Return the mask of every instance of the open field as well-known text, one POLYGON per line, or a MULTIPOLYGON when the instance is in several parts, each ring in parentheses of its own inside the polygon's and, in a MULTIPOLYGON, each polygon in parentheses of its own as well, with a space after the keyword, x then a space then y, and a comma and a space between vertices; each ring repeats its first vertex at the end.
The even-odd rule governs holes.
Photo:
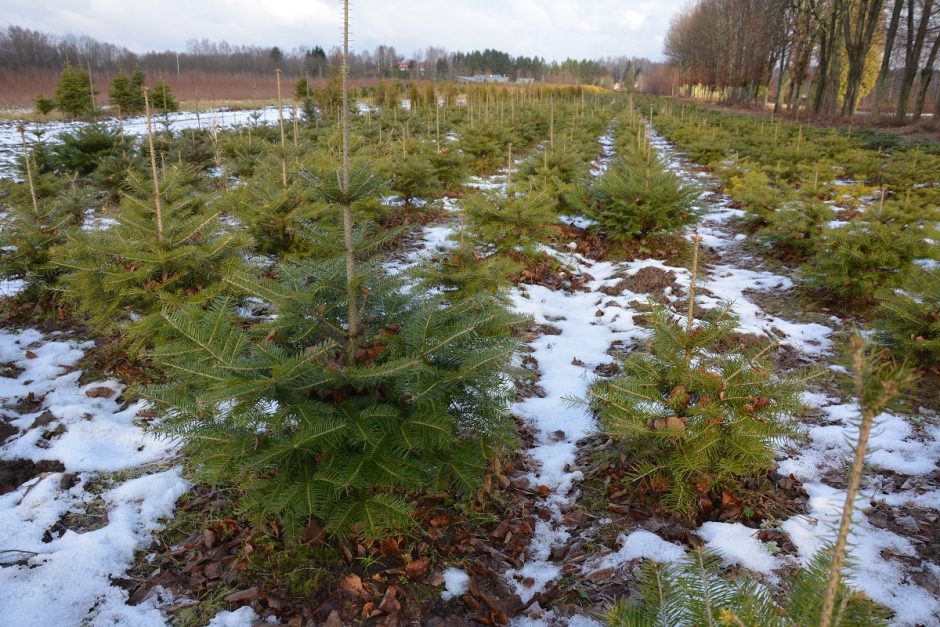
MULTIPOLYGON (((375 5, 351 24, 347 0, 338 12, 317 5, 266 23, 261 6, 206 2, 177 12, 209 32, 251 21, 255 40, 342 20, 342 47, 237 45, 191 38, 185 50, 141 53, 85 36, 55 36, 14 26, 0 29, 0 430, 0 626, 361 627, 508 625, 527 627, 925 627, 940 624, 940 152, 936 125, 940 6, 929 0, 787 3, 764 0, 698 0, 667 13, 597 3, 579 8, 503 4, 507 30, 526 15, 525 45, 607 45, 654 40, 668 59, 515 56, 494 48, 454 53, 431 45, 406 58, 387 45, 349 49, 403 18, 375 5), (174 67, 269 69, 264 77, 241 71, 148 73, 174 67), (300 68, 329 79, 310 82, 279 67, 300 68)), ((455 1, 408 17, 458 40, 466 26, 483 42, 475 12, 455 1)), ((138 7, 89 3, 80 17, 108 29, 148 13, 138 7)), ((160 39, 160 21, 151 15, 143 41, 160 39)), ((49 9, 44 19, 76 21, 49 9)))
MULTIPOLYGON (((356 163, 370 163, 383 182, 355 201, 357 220, 379 224, 359 255, 364 326, 353 361, 344 366, 343 332, 302 312, 327 311, 345 327, 346 292, 322 273, 343 255, 327 232, 342 232, 341 207, 315 195, 334 155, 335 119, 285 121, 283 144, 276 114, 216 131, 175 121, 154 136, 163 211, 157 223, 144 121, 97 142, 90 161, 67 161, 72 139, 30 144, 30 174, 9 164, 4 233, 19 249, 7 249, 3 468, 5 528, 14 530, 16 551, 4 556, 2 596, 9 616, 26 616, 45 600, 44 622, 207 623, 211 617, 350 620, 369 613, 384 619, 593 624, 637 586, 635 566, 642 561, 674 562, 701 546, 714 552, 718 568, 748 574, 782 604, 790 580, 833 536, 843 505, 860 409, 841 350, 856 327, 920 374, 891 407, 880 408, 853 526, 852 584, 902 626, 940 621, 935 521, 940 451, 934 335, 913 339, 890 330, 892 294, 919 293, 936 264, 936 181, 929 178, 937 153, 903 142, 888 147, 868 136, 720 112, 643 96, 558 91, 552 98, 491 88, 460 105, 361 110, 351 118, 356 163), (442 449, 371 450, 409 468, 417 454, 451 478, 437 485, 376 468, 365 493, 351 480, 348 497, 325 492, 296 511, 288 495, 304 478, 272 484, 271 461, 293 470, 291 438, 317 461, 340 446, 353 457, 373 440, 311 440, 316 435, 288 417, 314 401, 322 421, 368 387, 404 420, 465 420, 442 449), (619 391, 633 385, 642 358, 669 360, 664 334, 673 316, 682 322, 670 332, 715 343, 687 349, 708 376, 682 382, 682 365, 663 369, 669 388, 621 415, 619 391), (722 429, 722 445, 752 446, 757 465, 725 477, 706 458, 696 462, 691 500, 676 491, 685 480, 663 461, 684 439, 698 447, 710 429, 722 429), (338 521, 329 514, 346 499, 375 498, 377 488, 407 513, 338 521), (40 213, 58 211, 53 248, 34 247, 24 263, 31 208, 30 176, 40 213), (766 373, 742 402, 700 389, 729 374, 728 367, 766 373), (460 410, 409 401, 431 382, 473 403, 460 410), (193 354, 199 337, 247 364, 274 357, 283 363, 242 369, 193 354), (898 243, 872 266, 850 252, 871 231, 898 243), (420 299, 426 325, 443 316, 425 339, 413 335, 409 299, 420 299), (147 220, 171 236, 195 215, 201 235, 162 244, 147 220), (393 327, 373 322, 379 302, 398 302, 393 327), (216 327, 213 340, 184 325, 182 316, 216 327), (295 361, 293 333, 310 326, 299 354, 323 356, 295 361), (697 409, 705 394, 734 424, 697 409), (748 423, 781 426, 779 436, 749 430, 748 423), (484 447, 450 467, 468 441, 484 447), (392 373, 418 349, 409 377, 392 373), (639 431, 627 428, 633 412, 643 415, 639 431), (116 167, 138 184, 104 174, 116 167), (59 173, 83 167, 72 183, 59 173), (676 405, 679 387, 694 396, 676 405), (269 436, 251 435, 260 419, 269 436)), ((368 429, 396 425, 383 418, 368 429)))

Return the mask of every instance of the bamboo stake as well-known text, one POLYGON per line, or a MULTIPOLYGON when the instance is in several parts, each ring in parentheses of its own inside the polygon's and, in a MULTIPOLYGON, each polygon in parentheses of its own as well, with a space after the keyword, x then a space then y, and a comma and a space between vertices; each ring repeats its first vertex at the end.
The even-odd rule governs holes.
POLYGON ((697 233, 692 236, 693 249, 693 253, 689 293, 689 299, 687 317, 687 334, 691 334, 694 317, 695 291, 698 269, 698 255, 699 245, 703 238, 697 233))
POLYGON ((38 220, 39 215, 38 202, 33 180, 30 154, 26 140, 25 131, 25 126, 21 124, 19 128, 24 153, 24 157, 27 177, 34 212, 38 220))
POLYGON ((833 549, 832 560, 825 595, 820 627, 830 627, 836 598, 839 587, 846 546, 856 499, 864 467, 864 459, 875 418, 882 408, 875 405, 881 405, 897 397, 899 392, 893 381, 883 382, 882 396, 873 403, 866 400, 865 361, 865 347, 861 336, 856 333, 850 340, 850 348, 854 371, 853 377, 862 417, 852 469, 850 473, 844 505, 836 542, 833 549))
POLYGON ((341 71, 342 75, 342 110, 341 115, 342 137, 342 163, 343 221, 348 309, 348 357, 351 362, 355 357, 359 327, 355 275, 355 249, 353 243, 353 223, 352 212, 348 197, 350 186, 350 162, 349 147, 350 139, 348 113, 349 103, 348 83, 349 35, 349 0, 343 0, 343 42, 341 71))
POLYGON ((550 146, 553 151, 554 149, 554 100, 552 99, 550 103, 550 146))
POLYGON ((292 107, 292 115, 293 137, 293 142, 295 149, 298 145, 299 141, 299 126, 297 105, 295 103, 292 107))
POLYGON ((510 199, 512 197, 511 190, 511 177, 513 165, 512 152, 512 144, 511 141, 508 145, 508 154, 507 173, 506 177, 507 195, 510 199))
POLYGON ((283 109, 280 80, 281 71, 279 67, 275 70, 277 90, 279 127, 280 131, 281 153, 282 187, 286 190, 288 185, 287 184, 286 151, 286 145, 284 125, 283 114, 283 109))
POLYGON ((149 87, 145 87, 143 91, 144 95, 147 126, 148 145, 150 153, 151 169, 154 194, 156 214, 157 238, 159 242, 163 242, 163 221, 162 208, 159 184, 157 174, 156 159, 153 138, 151 110, 149 99, 149 87))

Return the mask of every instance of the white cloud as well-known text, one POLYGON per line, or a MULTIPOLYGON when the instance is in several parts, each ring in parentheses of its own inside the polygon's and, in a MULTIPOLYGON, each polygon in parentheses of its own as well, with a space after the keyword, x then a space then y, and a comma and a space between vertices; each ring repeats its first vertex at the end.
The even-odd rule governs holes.
MULTIPOLYGON (((356 0, 351 7, 352 44, 359 49, 371 49, 380 44, 392 45, 405 54, 433 45, 453 50, 496 48, 517 55, 539 55, 548 59, 591 58, 622 55, 661 58, 661 42, 672 14, 684 0, 597 0, 590 2, 571 0, 416 0, 393 2, 386 0, 356 0)), ((339 42, 341 3, 337 0, 164 0, 159 3, 118 0, 44 0, 40 2, 0 0, 0 14, 4 23, 60 34, 70 32, 124 45, 138 52, 153 49, 181 49, 189 39, 225 40, 229 43, 284 47, 322 45, 329 48, 339 42)))
POLYGON ((639 12, 632 10, 623 11, 621 22, 628 30, 636 30, 646 23, 646 16, 639 12))

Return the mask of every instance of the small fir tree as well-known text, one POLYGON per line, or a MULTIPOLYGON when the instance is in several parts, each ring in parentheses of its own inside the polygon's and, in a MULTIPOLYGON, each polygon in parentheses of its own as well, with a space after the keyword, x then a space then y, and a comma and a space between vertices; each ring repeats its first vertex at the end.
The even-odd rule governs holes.
POLYGON ((128 144, 119 129, 100 122, 82 124, 77 130, 64 132, 58 135, 59 142, 53 145, 48 151, 47 165, 55 172, 81 176, 86 176, 94 172, 101 162, 110 157, 121 156, 128 148, 128 144))
MULTIPOLYGON (((725 627, 755 626, 768 627, 793 627, 819 624, 823 612, 821 591, 825 588, 832 560, 827 551, 819 551, 795 577, 788 593, 779 604, 765 587, 743 574, 731 578, 721 575, 721 559, 716 553, 699 550, 673 564, 646 563, 641 570, 637 598, 630 601, 622 600, 609 609, 606 622, 612 627, 671 627, 677 625, 713 625, 725 627)), ((836 601, 840 610, 831 627, 877 626, 888 625, 890 613, 874 603, 861 593, 851 590, 844 580, 838 589, 836 601)))
POLYGON ((38 94, 34 100, 34 104, 36 111, 43 115, 47 115, 55 109, 56 105, 55 100, 51 98, 47 98, 44 94, 38 94))
POLYGON ((935 226, 926 214, 911 215, 913 208, 890 200, 882 207, 869 207, 861 219, 857 218, 841 228, 829 229, 817 238, 815 253, 801 269, 802 276, 810 286, 827 292, 854 305, 872 303, 877 289, 894 287, 910 269, 915 259, 928 258, 937 254, 927 241, 937 237, 935 226))
POLYGON ((295 84, 293 93, 295 100, 302 102, 311 98, 312 93, 308 79, 307 79, 306 75, 298 79, 298 80, 295 84))
POLYGON ((52 250, 52 259, 64 272, 60 282, 67 298, 101 331, 123 331, 133 346, 145 346, 159 333, 159 313, 165 308, 174 309, 186 303, 208 303, 224 289, 222 278, 240 265, 247 242, 243 235, 226 230, 218 219, 218 215, 207 210, 204 197, 195 192, 190 183, 194 179, 176 166, 166 169, 159 181, 159 196, 154 194, 145 178, 132 174, 127 181, 131 191, 125 195, 118 209, 111 216, 117 223, 112 227, 97 231, 73 231, 67 243, 52 250))
POLYGON ((90 110, 92 100, 91 86, 88 75, 83 71, 67 62, 60 75, 54 97, 57 109, 70 116, 75 117, 82 116, 90 110))
POLYGON ((348 355, 344 264, 319 261, 281 267, 276 282, 247 277, 232 280, 241 290, 273 304, 276 320, 246 330, 229 301, 219 302, 206 313, 185 309, 166 316, 174 340, 155 351, 154 358, 172 377, 173 383, 147 389, 144 394, 170 411, 163 428, 186 437, 187 447, 207 478, 235 480, 244 493, 246 510, 260 518, 275 517, 289 531, 301 530, 311 516, 320 520, 331 533, 383 537, 412 525, 411 493, 431 490, 467 497, 477 488, 493 448, 507 438, 508 392, 502 373, 516 346, 508 331, 513 320, 506 311, 480 299, 446 307, 440 297, 403 296, 392 279, 373 272, 358 283, 369 298, 359 304, 360 325, 354 354, 348 355))
POLYGON ((533 256, 555 223, 556 215, 552 203, 545 195, 538 193, 531 193, 509 197, 502 194, 488 193, 476 193, 464 198, 463 209, 466 216, 468 236, 474 241, 512 258, 533 256))
POLYGON ((779 258, 804 260, 812 254, 819 238, 824 232, 835 214, 831 206, 821 201, 796 201, 789 203, 767 215, 765 225, 759 232, 759 238, 768 248, 771 254, 779 258))
POLYGON ((151 92, 150 99, 153 110, 166 114, 167 113, 179 111, 179 103, 172 94, 170 86, 164 80, 158 80, 153 86, 150 91, 151 92))
POLYGON ((417 199, 431 199, 443 193, 443 186, 437 175, 436 165, 432 158, 432 151, 426 146, 411 142, 404 150, 405 154, 390 157, 387 162, 388 176, 390 183, 390 187, 407 206, 411 207, 417 199))
POLYGON ((133 73, 130 77, 121 71, 112 81, 109 97, 111 105, 118 108, 121 115, 136 115, 144 112, 144 100, 143 91, 145 76, 137 64, 133 73))
POLYGON ((217 300, 207 311, 192 305, 163 313, 172 340, 160 346, 152 357, 172 375, 164 385, 149 387, 143 392, 166 410, 164 429, 182 435, 198 469, 213 479, 235 482, 242 492, 244 509, 258 519, 276 518, 288 532, 301 531, 313 516, 323 522, 330 533, 382 537, 413 526, 412 496, 430 491, 468 497, 475 490, 496 445, 505 440, 509 428, 506 368, 518 343, 510 333, 514 318, 489 297, 453 304, 440 297, 403 289, 376 264, 369 264, 359 237, 371 232, 354 221, 356 204, 380 193, 381 180, 366 168, 356 168, 351 160, 348 112, 348 5, 345 1, 341 80, 342 162, 336 174, 312 179, 311 193, 335 209, 336 220, 318 220, 311 228, 335 244, 332 254, 322 251, 316 258, 278 266, 273 279, 238 273, 226 281, 242 292, 269 302, 278 315, 258 325, 245 325, 231 299, 217 300))
POLYGON ((621 159, 610 166, 603 176, 596 181, 592 206, 589 214, 597 223, 600 230, 613 242, 624 242, 672 232, 695 222, 700 213, 694 205, 699 193, 697 189, 682 182, 677 175, 667 170, 657 158, 652 157, 644 163, 639 164, 632 160, 621 159))
POLYGON ((701 500, 726 491, 738 493, 743 478, 760 476, 774 467, 774 445, 793 439, 799 433, 791 418, 802 411, 797 381, 774 374, 767 355, 771 345, 759 346, 730 353, 720 348, 737 326, 727 307, 719 311, 713 320, 690 327, 662 306, 651 304, 652 334, 645 350, 632 353, 621 362, 622 374, 608 380, 600 380, 591 388, 590 401, 605 430, 624 444, 630 452, 632 480, 649 493, 656 496, 664 507, 693 518, 701 500))
POLYGON ((310 252, 303 226, 304 220, 313 220, 327 212, 325 203, 317 202, 307 185, 292 179, 286 189, 282 186, 280 165, 261 159, 260 172, 226 194, 225 204, 231 207, 230 211, 244 226, 251 237, 257 251, 266 254, 292 255, 310 252))
POLYGON ((496 254, 486 255, 478 252, 466 237, 461 226, 456 245, 422 262, 411 271, 411 275, 418 279, 418 288, 426 290, 440 290, 452 302, 458 302, 466 299, 477 298, 482 294, 490 294, 499 299, 504 301, 504 290, 511 284, 508 277, 516 274, 522 269, 520 265, 501 255, 496 254))
POLYGON ((891 350, 893 356, 933 368, 940 366, 940 272, 915 267, 909 272, 900 286, 894 289, 882 289, 877 294, 880 305, 880 314, 875 323, 880 342, 891 350))
POLYGON ((23 160, 29 194, 21 193, 16 187, 10 195, 9 211, 0 230, 0 275, 5 279, 21 280, 25 282, 24 296, 33 300, 45 296, 44 289, 54 284, 59 272, 50 262, 50 250, 55 246, 64 242, 68 231, 80 225, 89 197, 73 183, 67 190, 60 190, 56 187, 54 192, 36 184, 36 178, 30 165, 32 160, 25 136, 25 130, 21 126, 20 131, 24 151, 23 160))

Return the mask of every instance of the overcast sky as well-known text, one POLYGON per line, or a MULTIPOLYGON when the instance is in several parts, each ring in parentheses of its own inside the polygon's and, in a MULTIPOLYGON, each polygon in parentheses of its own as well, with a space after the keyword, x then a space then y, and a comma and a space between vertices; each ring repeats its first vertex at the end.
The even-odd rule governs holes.
MULTIPOLYGON (((392 45, 405 56, 432 44, 452 51, 495 48, 517 55, 540 55, 550 60, 625 55, 661 59, 662 43, 670 17, 686 0, 354 0, 351 4, 352 46, 369 50, 381 43, 392 45)), ((184 48, 188 39, 201 38, 232 43, 284 47, 323 45, 327 49, 340 42, 341 1, 333 0, 0 0, 0 24, 21 26, 45 32, 87 34, 94 38, 126 46, 135 52, 184 48)))

